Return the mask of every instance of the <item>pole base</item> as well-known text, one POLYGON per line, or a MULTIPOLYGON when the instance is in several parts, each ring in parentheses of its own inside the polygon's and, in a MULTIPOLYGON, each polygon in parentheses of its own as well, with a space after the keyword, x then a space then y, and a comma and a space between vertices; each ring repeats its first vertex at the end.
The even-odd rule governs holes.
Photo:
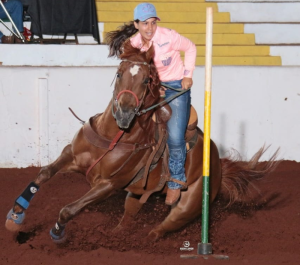
POLYGON ((195 259, 201 257, 206 260, 210 258, 212 258, 222 260, 228 260, 229 258, 229 256, 225 255, 220 255, 212 254, 212 244, 210 243, 198 243, 198 247, 197 254, 192 254, 182 255, 179 257, 186 259, 195 259))
POLYGON ((212 253, 212 244, 210 243, 198 243, 198 249, 197 254, 200 255, 211 255, 212 253))

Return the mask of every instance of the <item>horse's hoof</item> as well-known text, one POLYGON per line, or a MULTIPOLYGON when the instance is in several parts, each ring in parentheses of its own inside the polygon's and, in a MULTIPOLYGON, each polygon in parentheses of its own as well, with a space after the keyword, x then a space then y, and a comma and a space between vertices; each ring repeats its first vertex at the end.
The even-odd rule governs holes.
POLYGON ((13 220, 9 219, 7 219, 5 223, 5 225, 6 229, 12 232, 17 232, 21 229, 21 225, 20 224, 16 224, 13 220))
POLYGON ((116 226, 112 231, 112 233, 116 234, 123 230, 125 228, 123 226, 119 224, 119 225, 116 226))
POLYGON ((57 235, 52 231, 53 229, 50 230, 50 235, 53 242, 57 244, 61 244, 65 242, 67 238, 65 234, 65 230, 62 231, 60 235, 57 235))
POLYGON ((25 217, 25 213, 24 212, 20 213, 15 213, 12 208, 7 215, 7 219, 5 225, 6 229, 13 232, 19 231, 21 227, 21 225, 25 217))
POLYGON ((155 229, 151 230, 146 238, 149 243, 149 241, 153 242, 157 241, 160 237, 162 237, 164 233, 161 233, 157 230, 153 230, 155 229))

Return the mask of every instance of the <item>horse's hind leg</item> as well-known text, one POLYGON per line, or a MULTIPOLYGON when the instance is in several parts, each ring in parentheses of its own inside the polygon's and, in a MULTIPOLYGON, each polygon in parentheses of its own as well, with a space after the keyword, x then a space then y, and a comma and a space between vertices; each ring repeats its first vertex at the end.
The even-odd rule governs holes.
POLYGON ((167 232, 178 230, 196 217, 201 214, 202 206, 201 208, 202 191, 201 187, 202 183, 202 179, 198 179, 196 182, 189 186, 188 190, 185 192, 181 192, 181 196, 180 200, 177 205, 173 207, 171 211, 164 221, 152 230, 149 234, 147 238, 149 240, 156 240, 161 237, 167 232))
POLYGON ((114 232, 116 232, 131 224, 132 224, 133 221, 135 217, 143 205, 139 200, 141 196, 140 195, 136 195, 130 192, 128 192, 125 202, 125 210, 122 218, 120 222, 116 228, 115 227, 114 232))
POLYGON ((58 220, 54 227, 50 230, 50 234, 52 239, 55 243, 59 243, 64 242, 65 238, 65 227, 68 221, 69 221, 77 214, 86 206, 97 201, 101 201, 107 198, 115 191, 115 187, 113 186, 111 182, 105 180, 101 182, 96 186, 95 186, 82 197, 76 201, 62 208, 59 214, 58 220))
MULTIPOLYGON (((167 232, 175 231, 179 229, 194 219, 201 214, 202 210, 202 191, 203 189, 202 174, 198 173, 201 174, 193 184, 189 185, 187 190, 181 192, 181 197, 178 203, 174 206, 169 214, 161 224, 160 224, 151 231, 148 236, 148 240, 155 240, 163 236, 167 232)), ((212 141, 211 144, 210 169, 210 193, 209 197, 211 203, 215 198, 221 185, 222 175, 221 165, 220 163, 218 151, 216 146, 212 141)), ((196 155, 202 152, 201 141, 197 149, 193 148, 190 154, 195 156, 194 164, 188 164, 188 168, 187 172, 191 174, 196 174, 197 163, 195 160, 199 159, 196 155)), ((202 169, 202 164, 198 171, 201 172, 202 169)))
POLYGON ((18 231, 25 217, 25 212, 29 206, 30 201, 38 190, 41 185, 47 181, 59 171, 63 169, 68 169, 72 163, 73 159, 73 155, 71 149, 71 145, 67 145, 63 150, 60 156, 52 163, 42 168, 34 181, 30 183, 27 187, 18 198, 17 198, 13 207, 7 215, 7 219, 5 225, 8 230, 13 231, 18 231))
MULTIPOLYGON (((164 221, 152 230, 148 235, 148 239, 155 240, 163 236, 167 232, 175 231, 179 229, 194 219, 201 214, 202 210, 202 190, 203 186, 202 177, 194 183, 189 186, 187 191, 181 192, 181 196, 180 200, 177 205, 173 207, 171 211, 164 221)), ((210 202, 212 202, 216 196, 218 192, 221 182, 221 172, 220 165, 218 160, 213 160, 211 166, 212 166, 211 175, 211 180, 210 187, 211 185, 210 198, 210 202)))

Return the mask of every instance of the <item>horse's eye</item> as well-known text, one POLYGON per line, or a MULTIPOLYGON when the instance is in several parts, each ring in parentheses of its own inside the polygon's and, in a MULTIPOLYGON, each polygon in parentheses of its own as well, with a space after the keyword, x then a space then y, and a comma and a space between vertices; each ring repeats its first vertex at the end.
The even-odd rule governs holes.
POLYGON ((148 84, 149 82, 149 78, 147 78, 144 80, 144 84, 148 84))
POLYGON ((122 74, 118 73, 116 74, 117 78, 120 78, 122 76, 120 75, 122 74))

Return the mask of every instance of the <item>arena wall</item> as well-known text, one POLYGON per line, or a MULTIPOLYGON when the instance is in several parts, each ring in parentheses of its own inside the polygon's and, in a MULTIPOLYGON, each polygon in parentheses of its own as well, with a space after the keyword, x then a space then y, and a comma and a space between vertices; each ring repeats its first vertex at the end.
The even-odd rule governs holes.
MULTIPOLYGON (((8 54, 13 52, 8 45, 2 45, 0 49, 0 61, 4 63, 0 68, 0 132, 1 142, 0 167, 23 167, 44 165, 55 160, 65 145, 69 143, 81 125, 67 108, 72 108, 82 120, 86 120, 93 115, 104 111, 112 96, 113 88, 111 84, 115 74, 118 60, 107 59, 107 47, 100 45, 71 45, 67 46, 47 45, 14 45, 13 56, 8 54), (36 54, 41 60, 32 60, 36 54), (91 49, 98 49, 96 53, 91 49), (28 54, 25 59, 24 53, 28 54)), ((286 160, 293 160, 300 161, 300 140, 299 136, 300 106, 300 66, 213 66, 212 97, 212 138, 216 143, 223 158, 231 148, 238 150, 244 158, 248 159, 263 145, 272 145, 263 158, 267 160, 277 148, 281 148, 280 157, 286 160)), ((192 89, 192 103, 195 107, 199 116, 199 127, 203 128, 204 96, 204 66, 197 66, 194 75, 194 85, 192 89)))

